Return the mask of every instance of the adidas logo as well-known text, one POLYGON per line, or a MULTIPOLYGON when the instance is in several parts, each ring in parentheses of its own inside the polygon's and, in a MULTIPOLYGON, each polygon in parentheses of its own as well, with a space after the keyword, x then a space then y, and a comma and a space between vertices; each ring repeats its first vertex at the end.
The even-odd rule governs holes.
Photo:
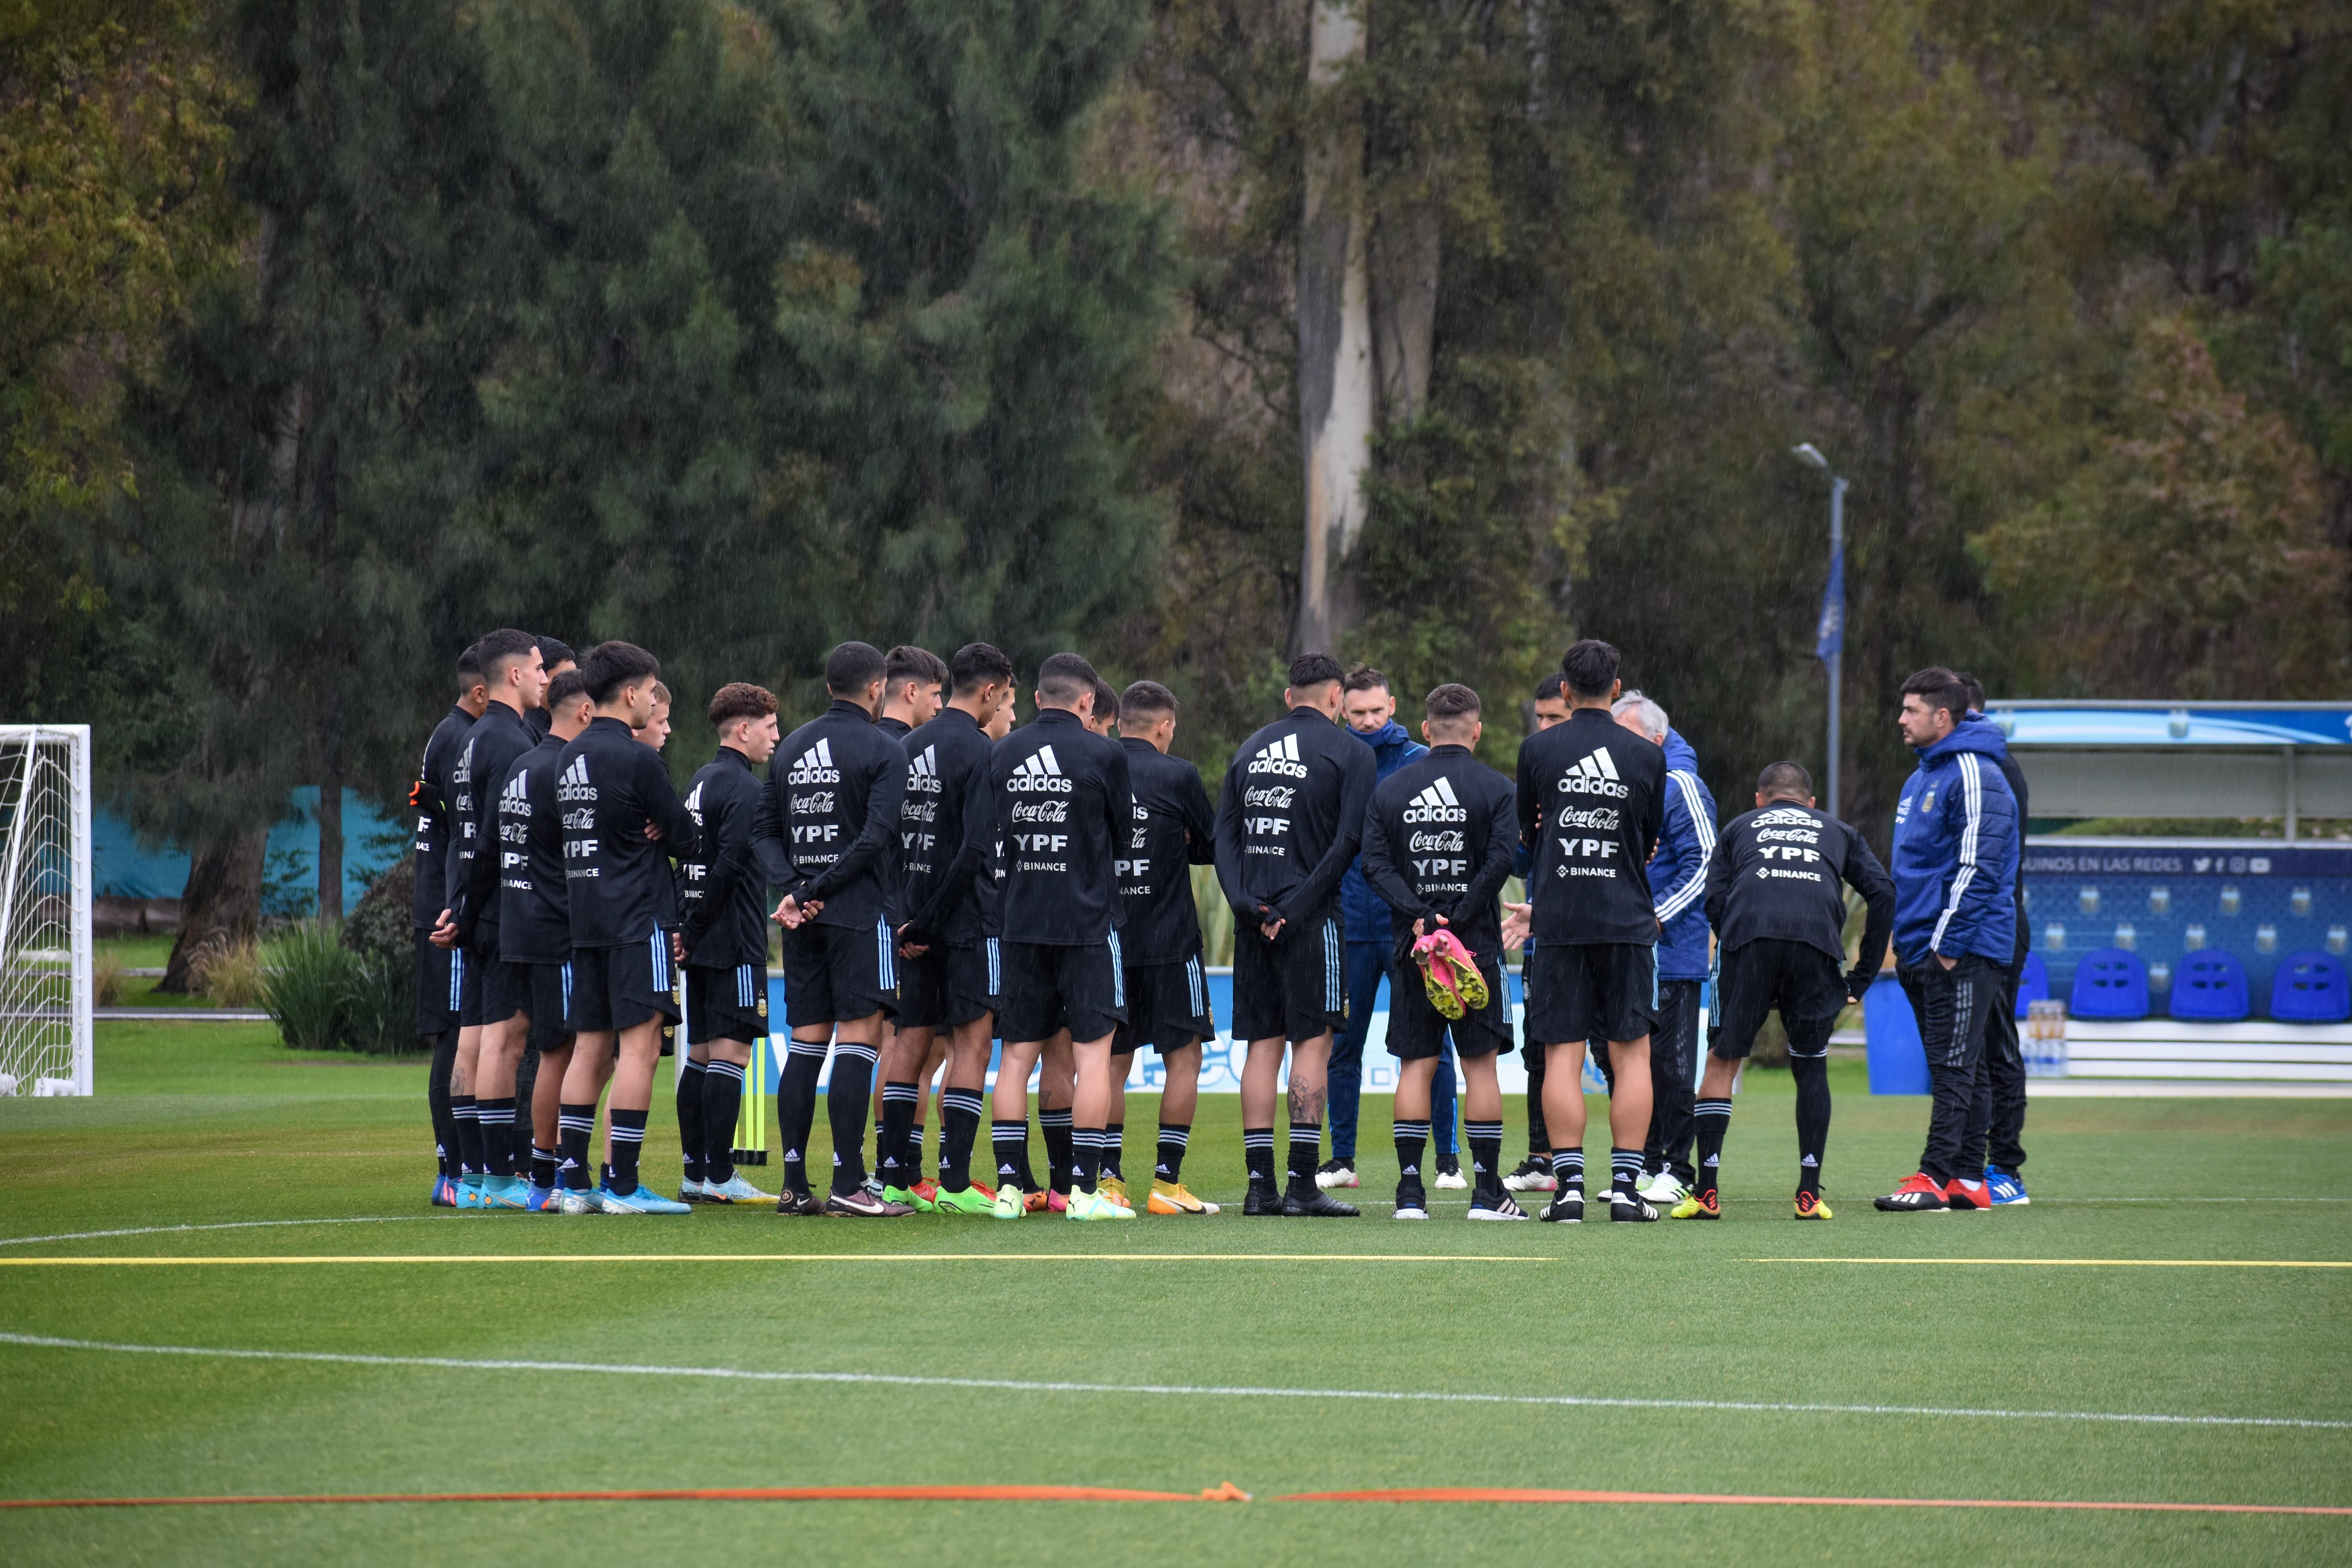
POLYGON ((1820 827, 1820 821, 1813 813, 1804 808, 1793 806, 1780 806, 1763 812, 1752 819, 1751 826, 1759 828, 1769 826, 1792 826, 1811 829, 1820 827))
POLYGON ((528 771, 518 771, 506 784, 499 795, 499 808, 501 812, 524 816, 530 815, 530 809, 528 789, 528 771))
POLYGON ((1451 787, 1450 780, 1441 776, 1414 796, 1402 815, 1402 822, 1409 824, 1442 823, 1461 823, 1466 821, 1467 812, 1451 787))
POLYGON ((938 773, 935 746, 928 746, 910 762, 907 788, 910 791, 929 794, 940 794, 942 785, 938 773))
POLYGON ((1011 791, 1020 793, 1041 792, 1068 794, 1074 789, 1071 781, 1062 773, 1053 745, 1048 743, 1015 768, 1005 787, 1011 791))
POLYGON ((559 801, 565 804, 597 800, 597 790, 590 782, 586 755, 574 758, 559 777, 557 793, 559 801))
POLYGON ((1607 747, 1595 750, 1571 767, 1559 780, 1558 789, 1564 793, 1603 795, 1622 799, 1631 794, 1626 785, 1622 782, 1607 747))
POLYGON ((841 775, 831 755, 829 739, 821 739, 795 761, 787 775, 787 783, 791 784, 831 784, 840 782, 841 775))
POLYGON ((1302 778, 1307 775, 1308 770, 1300 758, 1297 734, 1292 732, 1263 748, 1254 755, 1246 771, 1249 774, 1270 773, 1302 778))

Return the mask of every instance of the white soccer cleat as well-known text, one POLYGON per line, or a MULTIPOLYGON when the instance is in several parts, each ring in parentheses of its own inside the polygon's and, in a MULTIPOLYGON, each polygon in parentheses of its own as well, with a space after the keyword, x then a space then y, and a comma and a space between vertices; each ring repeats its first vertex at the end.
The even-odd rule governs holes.
POLYGON ((1689 1189, 1669 1171, 1662 1171, 1650 1178, 1638 1189, 1640 1197, 1654 1205, 1671 1207, 1689 1194, 1689 1189))

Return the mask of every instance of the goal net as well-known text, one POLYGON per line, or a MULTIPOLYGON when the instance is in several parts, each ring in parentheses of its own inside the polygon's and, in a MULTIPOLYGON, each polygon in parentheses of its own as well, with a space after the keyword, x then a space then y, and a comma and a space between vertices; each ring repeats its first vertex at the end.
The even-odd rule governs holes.
POLYGON ((92 1033, 92 879, 89 729, 86 726, 0 726, 0 1093, 24 1095, 89 1095, 93 1090, 92 1033))

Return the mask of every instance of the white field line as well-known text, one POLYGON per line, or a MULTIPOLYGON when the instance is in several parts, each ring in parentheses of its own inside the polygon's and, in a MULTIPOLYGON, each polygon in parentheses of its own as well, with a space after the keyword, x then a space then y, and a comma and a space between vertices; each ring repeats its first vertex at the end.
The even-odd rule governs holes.
POLYGON ((63 1241, 173 1233, 306 1226, 380 1223, 431 1217, 426 1215, 404 1215, 297 1219, 195 1225, 186 1224, 100 1230, 26 1237, 0 1237, 0 1246, 18 1246, 63 1241))
POLYGON ((838 1372, 792 1371, 509 1359, 483 1359, 140 1344, 0 1332, 0 1344, 138 1354, 453 1370, 562 1373, 785 1384, 856 1384, 1133 1396, 1295 1399, 1662 1410, 1916 1416, 1975 1419, 2070 1421, 2127 1425, 2352 1430, 2352 1420, 1790 1402, 1738 1401, 1317 1388, 1037 1381, 838 1372))

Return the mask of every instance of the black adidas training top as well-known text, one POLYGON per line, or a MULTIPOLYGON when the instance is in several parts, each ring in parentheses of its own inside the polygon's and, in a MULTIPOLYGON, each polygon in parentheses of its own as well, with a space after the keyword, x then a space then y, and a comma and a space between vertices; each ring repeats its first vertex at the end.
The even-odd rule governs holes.
POLYGON ((1244 741, 1227 771, 1216 810, 1216 863, 1224 895, 1239 919, 1256 925, 1279 918, 1298 928, 1337 912, 1339 883, 1357 852, 1376 775, 1374 752, 1317 710, 1302 706, 1244 741))
POLYGON ((669 858, 696 854, 699 831, 680 800, 658 752, 635 740, 632 729, 622 720, 599 716, 563 750, 556 793, 562 813, 569 917, 574 947, 615 947, 646 940, 658 928, 658 886, 669 879, 669 858), (648 822, 661 830, 658 842, 644 836, 648 822))
POLYGON ((908 754, 907 789, 901 810, 902 921, 906 941, 920 944, 945 942, 965 945, 979 942, 984 934, 979 879, 987 868, 996 815, 990 771, 992 744, 971 714, 949 706, 929 722, 909 732, 903 743, 908 754))
POLYGON ((1122 932, 1123 961, 1129 966, 1180 963, 1202 951, 1202 940, 1188 867, 1215 862, 1214 817, 1198 769, 1188 760, 1162 753, 1139 737, 1121 739, 1131 778, 1131 825, 1118 853, 1117 868, 1125 918, 1122 932))
POLYGON ((1127 752, 1116 742, 1087 730, 1075 712, 1048 708, 992 748, 990 773, 1006 860, 1001 912, 1003 940, 1048 945, 1081 945, 1107 940, 1119 914, 1116 862, 1129 827, 1132 792, 1127 752))
POLYGON ((410 804, 417 820, 414 847, 415 877, 411 918, 415 930, 433 930, 448 903, 447 849, 454 835, 451 805, 451 774, 475 718, 463 708, 455 705, 435 728, 421 756, 418 776, 411 790, 410 804))
POLYGON ((1709 868, 1706 911, 1725 952, 1764 938, 1802 942, 1843 963, 1845 906, 1840 883, 1852 886, 1866 904, 1865 927, 1854 966, 1847 977, 1848 995, 1859 997, 1879 970, 1890 936, 1896 897, 1894 883, 1859 833, 1823 812, 1787 800, 1740 816, 1724 826, 1709 868))
POLYGON ((1517 803, 1520 837, 1534 851, 1530 881, 1534 940, 1542 944, 1654 943, 1660 934, 1646 868, 1663 830, 1666 769, 1663 748, 1616 723, 1606 709, 1578 708, 1562 722, 1528 737, 1518 753, 1517 803))
POLYGON ((452 855, 450 903, 461 944, 468 952, 497 952, 500 903, 499 893, 500 861, 499 795, 517 763, 539 744, 521 713, 494 700, 468 732, 453 776, 457 791, 456 854, 452 855))
POLYGON ((772 757, 753 831, 754 850, 767 882, 782 896, 824 903, 817 923, 868 929, 889 916, 897 881, 898 832, 907 775, 907 753, 859 705, 836 699, 825 712, 793 731, 772 757))
POLYGON ((761 799, 761 783, 743 752, 723 745, 692 780, 683 804, 700 827, 697 853, 680 859, 677 882, 681 907, 681 936, 688 963, 708 968, 727 968, 766 962, 769 908, 763 901, 764 886, 752 848, 752 825, 761 799))
POLYGON ((565 889, 562 812, 555 795, 567 742, 548 734, 516 763, 499 795, 501 866, 499 888, 499 957, 508 963, 562 963, 570 958, 572 941, 565 889))
POLYGON ((1501 957, 1499 892, 1510 875, 1517 844, 1513 786, 1498 772, 1478 762, 1465 745, 1442 744, 1378 784, 1368 810, 1362 842, 1362 864, 1366 879, 1395 913, 1394 947, 1400 958, 1411 948, 1412 921, 1424 921, 1430 932, 1437 930, 1435 916, 1445 915, 1455 936, 1479 959, 1501 957))

